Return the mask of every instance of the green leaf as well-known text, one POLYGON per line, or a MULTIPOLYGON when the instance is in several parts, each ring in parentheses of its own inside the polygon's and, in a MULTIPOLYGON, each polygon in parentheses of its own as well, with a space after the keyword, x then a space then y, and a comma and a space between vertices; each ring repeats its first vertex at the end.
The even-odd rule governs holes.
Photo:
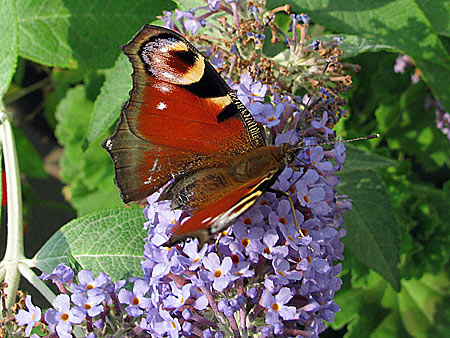
POLYGON ((72 269, 76 276, 82 269, 83 271, 83 267, 82 266, 71 253, 70 250, 66 250, 66 254, 68 262, 68 266, 72 269))
POLYGON ((372 169, 398 165, 396 162, 376 154, 358 149, 351 145, 346 145, 347 155, 345 165, 345 173, 348 173, 354 170, 372 169))
POLYGON ((95 140, 107 130, 117 119, 120 113, 122 106, 127 99, 132 86, 132 79, 131 77, 132 69, 131 65, 126 56, 122 54, 118 57, 114 66, 107 72, 105 81, 101 89, 101 93, 97 98, 95 102, 94 107, 87 133, 87 141, 90 143, 95 140))
POLYGON ((448 308, 448 303, 450 299, 450 295, 448 292, 450 286, 450 282, 447 275, 443 273, 439 275, 426 275, 420 280, 412 279, 408 281, 402 281, 402 291, 398 296, 398 301, 400 313, 403 323, 408 333, 415 337, 446 337, 450 329, 450 312, 448 308))
POLYGON ((347 326, 348 331, 345 335, 346 338, 350 338, 369 337, 374 330, 376 330, 380 322, 388 316, 389 310, 384 309, 381 305, 381 300, 387 286, 386 282, 378 274, 371 272, 366 276, 367 284, 358 288, 353 285, 342 294, 338 292, 335 299, 337 304, 343 304, 343 311, 347 316, 352 315, 350 318, 351 320, 347 326), (350 298, 350 304, 347 304, 347 298, 350 298))
POLYGON ((390 149, 408 155, 420 166, 420 170, 427 172, 432 172, 446 164, 450 166, 450 147, 448 147, 448 138, 435 126, 435 114, 434 109, 425 109, 425 100, 426 90, 423 82, 415 85, 412 85, 396 98, 396 103, 380 105, 375 112, 380 132, 388 143, 390 149))
POLYGON ((14 128, 14 133, 19 162, 19 166, 21 173, 30 178, 46 178, 47 174, 44 169, 43 161, 33 146, 28 140, 19 128, 14 128))
MULTIPOLYGON (((450 196, 443 191, 432 187, 428 187, 423 184, 411 184, 397 209, 398 217, 404 231, 408 237, 408 251, 406 251, 402 260, 402 275, 406 278, 414 277, 419 278, 425 273, 438 273, 447 265, 450 260, 450 252, 448 249, 450 246, 450 196)), ((450 180, 446 185, 450 187, 450 180)))
POLYGON ((175 4, 171 1, 154 1, 136 0, 131 4, 127 0, 104 1, 78 0, 17 0, 16 3, 19 26, 19 48, 21 56, 39 63, 50 66, 76 68, 77 66, 87 68, 108 68, 112 66, 120 51, 120 46, 126 43, 138 30, 143 24, 153 21, 157 15, 161 15, 163 10, 174 10, 175 4))
POLYGON ((86 98, 85 86, 79 85, 68 90, 66 96, 60 103, 57 108, 56 116, 59 123, 56 129, 57 140, 65 147, 65 153, 60 162, 63 181, 69 185, 65 195, 80 216, 101 208, 119 206, 123 205, 118 190, 113 182, 113 167, 107 152, 102 148, 99 140, 93 143, 84 152, 82 148, 93 107, 93 102, 86 98))
POLYGON ((186 11, 193 8, 205 6, 205 2, 202 0, 175 0, 175 1, 178 5, 179 8, 186 11))
POLYGON ((68 90, 64 100, 61 100, 57 108, 56 116, 58 123, 55 133, 59 141, 63 146, 81 143, 84 138, 85 133, 93 107, 93 102, 86 98, 85 87, 82 85, 78 85, 68 90))
POLYGON ((347 230, 347 236, 343 238, 346 249, 357 259, 383 276, 398 290, 400 286, 400 275, 397 266, 399 259, 399 236, 397 223, 387 194, 381 180, 373 170, 351 170, 353 171, 340 173, 341 183, 337 188, 339 194, 348 195, 354 207, 344 215, 345 222, 344 226, 347 230))
POLYGON ((435 30, 438 34, 450 37, 450 20, 449 16, 450 10, 450 2, 445 0, 416 0, 416 2, 421 9, 424 13, 435 30))
POLYGON ((0 0, 0 33, 1 31, 0 40, 0 100, 5 95, 9 87, 17 65, 18 51, 18 29, 16 13, 14 4, 14 0, 0 0))
POLYGON ((343 51, 342 57, 345 58, 351 57, 360 54, 368 52, 376 52, 382 50, 392 50, 391 46, 384 44, 380 44, 370 40, 360 37, 356 35, 340 34, 333 35, 327 35, 316 37, 315 36, 314 40, 320 40, 326 42, 333 40, 333 38, 338 37, 344 37, 343 43, 338 48, 343 51))
POLYGON ((147 232, 142 230, 145 219, 141 209, 118 208, 114 209, 104 210, 74 220, 65 225, 52 236, 38 252, 32 260, 34 266, 47 273, 51 272, 60 262, 68 263, 66 252, 70 250, 71 255, 81 264, 84 269, 88 269, 97 274, 102 271, 106 273, 115 281, 133 276, 142 276, 142 271, 140 263, 143 259, 144 241, 147 232))
MULTIPOLYGON (((429 20, 414 0, 377 1, 363 0, 356 2, 352 0, 328 1, 304 0, 269 0, 266 7, 271 9, 288 3, 292 5, 293 12, 298 13, 305 12, 309 14, 313 21, 339 34, 343 33, 356 35, 382 45, 387 45, 399 51, 412 57, 420 69, 423 76, 432 89, 434 94, 448 112, 450 110, 450 91, 444 89, 449 85, 441 87, 442 82, 450 77, 450 67, 448 63, 449 56, 429 20)), ((442 15, 447 15, 443 9, 442 15)))

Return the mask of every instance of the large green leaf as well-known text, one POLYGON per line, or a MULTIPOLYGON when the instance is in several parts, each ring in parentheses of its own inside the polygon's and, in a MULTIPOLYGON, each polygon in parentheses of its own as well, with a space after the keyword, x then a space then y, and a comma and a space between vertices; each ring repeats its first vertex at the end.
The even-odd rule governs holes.
POLYGON ((87 142, 90 143, 96 139, 108 129, 118 117, 122 106, 128 97, 128 93, 131 89, 132 85, 132 80, 131 75, 132 69, 131 64, 126 56, 122 54, 118 58, 114 66, 108 72, 100 93, 95 102, 94 107, 87 133, 87 142))
MULTIPOLYGON (((434 94, 448 112, 450 108, 450 91, 446 90, 449 84, 442 83, 450 77, 450 67, 448 63, 449 57, 430 21, 436 16, 427 17, 428 12, 424 13, 414 0, 383 0, 379 1, 363 0, 356 2, 352 0, 333 1, 329 0, 270 0, 266 3, 268 8, 274 8, 288 3, 292 5, 292 10, 297 13, 304 12, 308 13, 314 21, 337 33, 345 33, 359 36, 377 43, 390 46, 405 54, 410 55, 421 70, 424 78, 432 89, 434 94)), ((439 18, 448 17, 443 8, 439 18)))
POLYGON ((315 36, 314 40, 320 40, 323 42, 327 42, 332 40, 336 37, 344 37, 343 43, 338 48, 343 51, 342 57, 345 58, 368 52, 374 52, 382 50, 391 50, 392 47, 384 44, 380 44, 364 38, 355 35, 339 34, 333 35, 327 35, 316 37, 315 36))
POLYGON ((450 37, 450 19, 449 15, 450 11, 450 2, 447 0, 416 0, 418 5, 425 14, 433 27, 438 34, 450 37))
POLYGON ((347 155, 345 165, 345 172, 356 170, 362 170, 366 169, 368 170, 377 168, 381 168, 390 166, 394 166, 398 163, 382 156, 376 154, 361 150, 351 145, 346 145, 347 152, 346 153, 347 155))
POLYGON ((71 67, 107 68, 111 67, 120 51, 120 46, 128 41, 142 25, 152 21, 165 10, 171 10, 175 8, 175 4, 171 1, 154 1, 136 0, 131 3, 125 0, 108 0, 102 1, 80 0, 17 0, 16 2, 19 25, 19 48, 21 56, 39 63, 50 66, 71 67))
POLYGON ((344 215, 347 232, 344 242, 346 248, 354 257, 386 278, 397 291, 400 287, 400 274, 397 265, 399 261, 399 237, 398 228, 393 210, 382 182, 374 170, 351 169, 340 173, 341 183, 337 188, 339 194, 348 195, 354 207, 344 215))
POLYGON ((427 274, 420 280, 412 279, 408 281, 402 281, 402 291, 398 295, 398 301, 400 313, 403 323, 408 333, 415 337, 447 337, 450 327, 450 320, 448 306, 450 295, 448 291, 450 285, 448 277, 444 274, 438 275, 433 275, 427 274))
POLYGON ((90 270, 97 274, 102 271, 107 273, 115 281, 133 276, 142 276, 142 270, 139 263, 143 260, 144 242, 146 231, 142 230, 145 219, 141 209, 118 208, 99 211, 72 221, 65 225, 52 236, 37 253, 33 259, 33 265, 46 273, 51 272, 55 266, 62 262, 68 262, 66 253, 68 249, 82 267, 90 270))
POLYGON ((18 43, 17 39, 18 35, 17 29, 18 30, 16 14, 13 0, 0 0, 0 78, 0 99, 4 96, 8 89, 17 64, 18 50, 18 43))

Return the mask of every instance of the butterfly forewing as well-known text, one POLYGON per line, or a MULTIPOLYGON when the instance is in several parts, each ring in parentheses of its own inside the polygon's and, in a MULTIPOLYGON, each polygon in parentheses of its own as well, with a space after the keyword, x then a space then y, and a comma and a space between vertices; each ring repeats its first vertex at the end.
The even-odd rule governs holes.
POLYGON ((116 171, 116 182, 120 189, 125 202, 142 199, 149 195, 171 179, 189 175, 201 169, 224 166, 231 157, 265 145, 260 129, 251 115, 207 60, 184 38, 172 31, 159 27, 146 25, 123 49, 133 65, 133 86, 129 100, 124 106, 118 128, 112 137, 103 144, 114 160, 116 171))

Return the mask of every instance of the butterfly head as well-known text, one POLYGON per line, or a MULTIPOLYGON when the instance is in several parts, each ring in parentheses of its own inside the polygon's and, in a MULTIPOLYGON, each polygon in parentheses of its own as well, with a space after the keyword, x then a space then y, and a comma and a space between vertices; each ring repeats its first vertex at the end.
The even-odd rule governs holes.
POLYGON ((301 137, 298 142, 294 144, 286 143, 280 145, 281 149, 282 149, 281 154, 282 152, 282 161, 284 165, 288 165, 292 163, 295 159, 301 150, 305 149, 306 145, 303 139, 301 137))

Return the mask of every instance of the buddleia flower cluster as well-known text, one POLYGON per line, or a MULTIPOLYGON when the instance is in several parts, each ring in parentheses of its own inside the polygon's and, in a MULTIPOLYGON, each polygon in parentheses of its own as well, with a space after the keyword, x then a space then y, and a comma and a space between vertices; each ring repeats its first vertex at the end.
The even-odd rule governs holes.
POLYGON ((179 210, 171 210, 169 201, 158 201, 160 191, 149 196, 144 211, 147 221, 144 226, 148 231, 144 249, 143 276, 114 284, 103 274, 96 279, 86 269, 78 274, 78 284, 68 280, 71 295, 62 294, 58 300, 59 308, 47 311, 44 318, 50 329, 62 337, 82 322, 89 337, 102 337, 113 331, 130 336, 169 337, 260 337, 317 337, 340 309, 333 299, 342 284, 340 277, 344 247, 341 239, 345 234, 342 215, 352 206, 347 196, 340 196, 334 191, 340 179, 334 174, 343 168, 346 156, 344 144, 335 141, 333 127, 346 113, 341 95, 351 84, 351 79, 339 61, 341 37, 326 42, 311 39, 308 34, 310 18, 306 13, 291 13, 288 5, 267 12, 261 2, 207 0, 204 6, 185 11, 165 12, 161 18, 167 27, 185 35, 213 64, 261 126, 267 144, 300 143, 305 145, 291 165, 285 168, 272 188, 277 192, 266 192, 251 209, 209 243, 200 245, 197 239, 189 239, 172 247, 165 246, 173 226, 190 216, 179 210), (272 58, 264 56, 265 45, 283 44, 285 49, 272 58), (278 16, 289 17, 289 25, 282 27, 278 24, 278 16))
POLYGON ((308 15, 289 13, 289 5, 267 12, 257 3, 207 1, 207 6, 185 11, 166 12, 162 18, 168 27, 188 36, 195 46, 205 46, 202 50, 262 127, 268 144, 297 143, 302 140, 306 145, 294 162, 282 172, 273 188, 290 194, 291 200, 283 193, 266 192, 253 207, 211 242, 201 246, 195 238, 169 248, 164 246, 174 225, 185 220, 186 214, 170 208, 170 201, 159 201, 159 192, 150 196, 145 211, 148 232, 142 265, 149 288, 146 295, 151 304, 144 312, 140 327, 153 336, 188 337, 295 337, 299 336, 316 337, 325 329, 325 322, 331 322, 339 308, 334 301, 334 295, 341 285, 341 280, 338 276, 343 267, 336 262, 343 259, 343 213, 351 207, 351 202, 343 196, 338 196, 334 189, 340 180, 333 174, 341 169, 345 160, 345 148, 341 142, 327 150, 321 145, 334 139, 333 125, 347 112, 343 109, 344 100, 339 96, 352 83, 339 62, 341 38, 337 38, 326 43, 309 39, 308 30, 310 19, 308 15), (272 59, 264 57, 263 44, 283 42, 287 49, 272 59), (290 25, 286 32, 276 24, 276 14, 290 15, 290 25), (272 36, 270 42, 265 42, 268 32, 272 36), (214 16, 214 22, 207 21, 214 16))

